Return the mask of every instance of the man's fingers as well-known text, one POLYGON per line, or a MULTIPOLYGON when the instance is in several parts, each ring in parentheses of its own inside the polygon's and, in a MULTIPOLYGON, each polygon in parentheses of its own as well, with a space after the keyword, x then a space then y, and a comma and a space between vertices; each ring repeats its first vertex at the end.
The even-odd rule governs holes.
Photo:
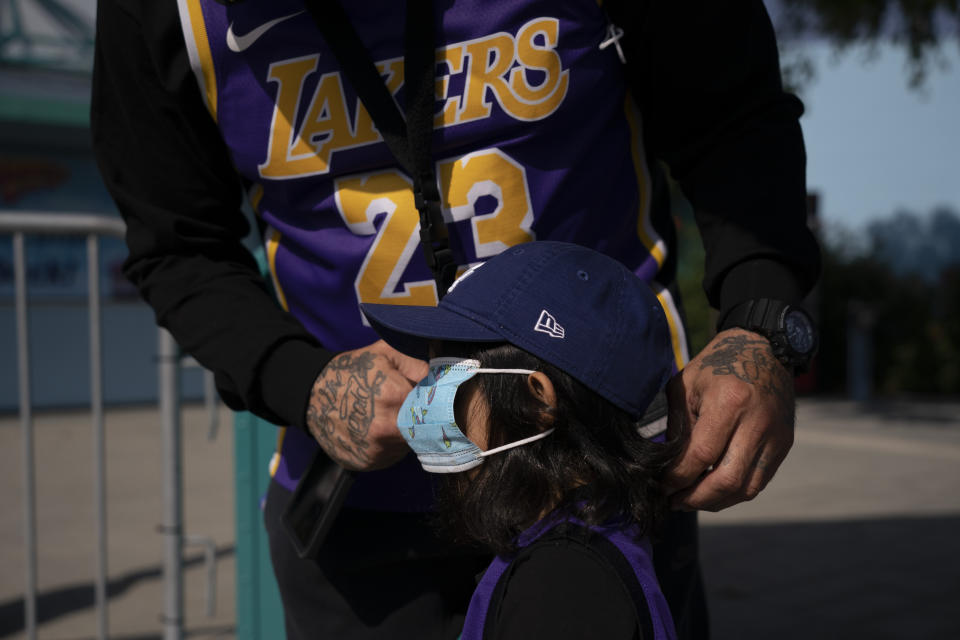
POLYGON ((752 500, 764 489, 776 473, 779 467, 785 459, 792 445, 792 440, 786 443, 778 442, 769 442, 761 449, 754 459, 750 476, 745 486, 744 491, 746 500, 752 500))
POLYGON ((382 339, 370 346, 387 359, 396 370, 406 379, 412 383, 416 383, 423 379, 428 374, 428 365, 425 361, 406 355, 390 346, 382 339))
POLYGON ((759 428, 742 427, 717 463, 695 485, 673 495, 671 501, 672 507, 685 510, 718 511, 742 502, 752 500, 766 487, 789 450, 790 443, 769 440, 760 435, 765 432, 759 428))
POLYGON ((399 359, 397 362, 398 371, 408 380, 413 384, 417 383, 427 376, 429 368, 427 362, 402 354, 398 353, 399 359))
POLYGON ((674 466, 668 469, 664 479, 668 495, 679 492, 695 484, 714 464, 722 454, 722 448, 717 447, 717 440, 698 437, 689 442, 681 454, 674 466))
POLYGON ((749 477, 753 474, 750 458, 739 449, 731 446, 695 485, 672 496, 671 502, 674 507, 684 509, 716 511, 744 500, 744 487, 749 477))
MULTIPOLYGON (((666 389, 668 402, 668 411, 666 437, 668 441, 679 441, 683 443, 683 450, 686 451, 689 445, 689 441, 696 418, 684 379, 684 374, 682 370, 669 381, 666 389)), ((694 482, 703 470, 697 471, 698 464, 693 464, 681 454, 664 474, 664 481, 668 495, 672 494, 685 488, 694 482)))
POLYGON ((691 410, 685 409, 683 415, 676 418, 682 419, 681 432, 685 444, 681 453, 665 474, 664 479, 668 494, 677 493, 692 486, 711 468, 721 459, 739 422, 740 408, 738 404, 704 397, 704 407, 713 405, 710 412, 703 412, 695 416, 691 410))

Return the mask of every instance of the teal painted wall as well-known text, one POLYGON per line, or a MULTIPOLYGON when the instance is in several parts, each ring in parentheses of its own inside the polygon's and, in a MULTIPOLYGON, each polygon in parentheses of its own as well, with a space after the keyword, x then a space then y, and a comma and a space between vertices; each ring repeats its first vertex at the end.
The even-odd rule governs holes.
POLYGON ((261 502, 269 482, 268 463, 276 448, 277 427, 248 413, 240 413, 235 415, 236 523, 236 623, 238 640, 275 640, 283 636, 283 615, 279 593, 270 562, 267 538, 262 519, 261 502))

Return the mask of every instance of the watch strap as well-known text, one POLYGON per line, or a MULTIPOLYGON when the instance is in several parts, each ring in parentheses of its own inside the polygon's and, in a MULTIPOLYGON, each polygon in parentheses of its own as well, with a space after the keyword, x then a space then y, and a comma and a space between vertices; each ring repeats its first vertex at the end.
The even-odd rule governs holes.
POLYGON ((786 367, 796 374, 806 371, 816 350, 816 337, 814 333, 814 347, 806 353, 798 352, 790 346, 786 323, 787 314, 797 310, 810 320, 809 316, 800 308, 781 300, 765 298, 759 298, 745 301, 734 306, 722 316, 717 325, 717 332, 736 327, 751 331, 767 338, 773 351, 773 355, 786 367))
POLYGON ((736 327, 759 332, 766 335, 780 327, 780 317, 790 305, 782 300, 765 298, 747 300, 731 307, 727 312, 720 317, 717 324, 717 332, 736 327))

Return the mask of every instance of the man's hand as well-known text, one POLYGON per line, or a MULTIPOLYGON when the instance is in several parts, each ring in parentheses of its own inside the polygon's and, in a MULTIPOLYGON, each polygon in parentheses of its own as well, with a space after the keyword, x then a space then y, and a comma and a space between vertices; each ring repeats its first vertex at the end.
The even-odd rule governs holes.
POLYGON ((668 433, 671 438, 680 435, 684 443, 684 450, 665 475, 674 508, 716 511, 756 497, 771 479, 793 444, 795 399, 792 374, 774 357, 767 338, 742 329, 730 329, 719 334, 668 385, 669 416, 668 433))
POLYGON ((399 408, 414 385, 427 375, 428 369, 426 362, 403 355, 381 340, 367 347, 341 353, 328 363, 314 383, 307 412, 307 425, 315 439, 331 458, 348 469, 367 471, 386 467, 400 460, 409 450, 396 425, 399 408))

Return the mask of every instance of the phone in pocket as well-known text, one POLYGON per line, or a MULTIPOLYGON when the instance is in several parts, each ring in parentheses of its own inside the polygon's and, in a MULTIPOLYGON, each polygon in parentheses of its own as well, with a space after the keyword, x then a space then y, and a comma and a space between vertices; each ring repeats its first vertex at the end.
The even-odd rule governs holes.
POLYGON ((316 559, 323 543, 355 479, 355 473, 344 468, 331 459, 321 448, 316 453, 298 484, 291 499, 281 517, 282 524, 290 537, 300 558, 316 559))

